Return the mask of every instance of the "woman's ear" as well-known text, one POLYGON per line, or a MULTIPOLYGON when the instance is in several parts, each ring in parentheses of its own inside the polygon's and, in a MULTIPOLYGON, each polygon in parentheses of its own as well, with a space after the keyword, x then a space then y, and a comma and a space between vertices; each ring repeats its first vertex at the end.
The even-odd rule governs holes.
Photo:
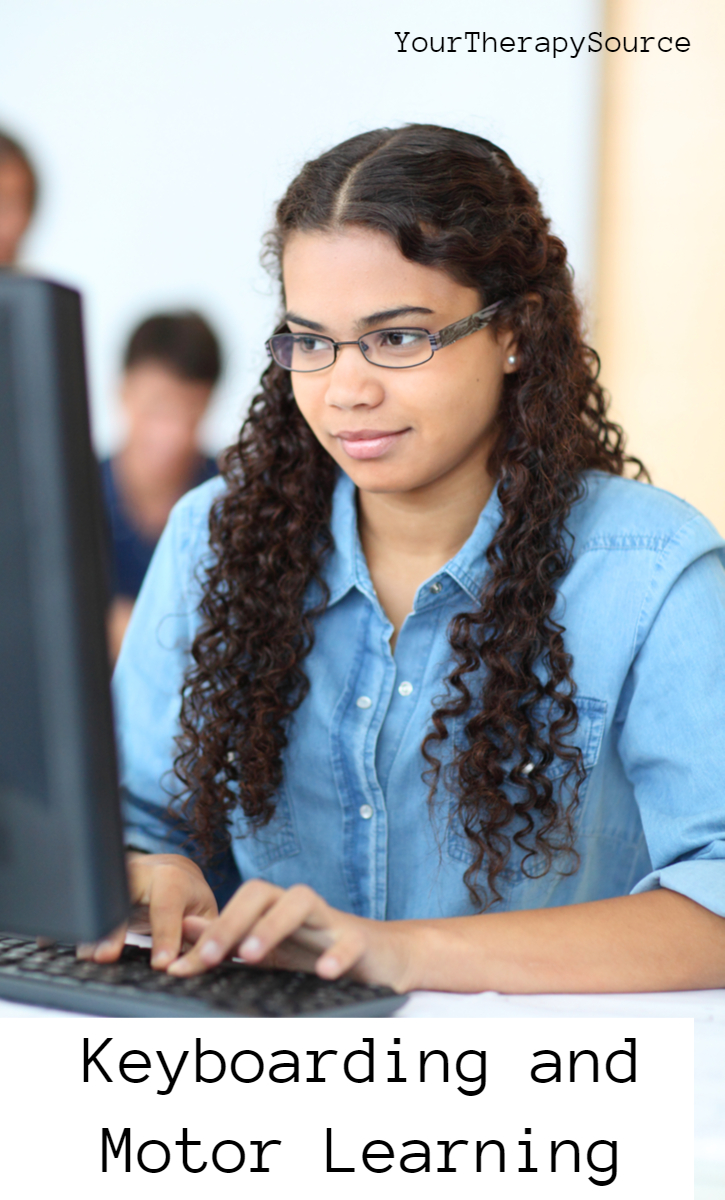
MULTIPOLYGON (((517 339, 512 329, 503 329, 499 335, 499 344, 502 350, 504 358, 503 369, 506 374, 512 373, 518 370, 521 365, 517 339)), ((525 310, 526 316, 530 315, 531 310, 539 307, 542 303, 542 298, 539 293, 531 292, 524 297, 528 311, 525 310)))
POLYGON ((515 336, 511 330, 503 330, 500 336, 500 345, 503 355, 503 370, 506 375, 514 372, 520 367, 517 343, 515 336))

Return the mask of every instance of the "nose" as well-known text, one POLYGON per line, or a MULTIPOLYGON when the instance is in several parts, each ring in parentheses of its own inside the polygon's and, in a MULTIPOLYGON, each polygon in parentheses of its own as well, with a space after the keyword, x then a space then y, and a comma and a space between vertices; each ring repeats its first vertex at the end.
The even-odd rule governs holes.
POLYGON ((365 359, 357 344, 339 346, 336 359, 329 371, 328 385, 325 395, 325 404, 343 410, 350 410, 358 407, 375 408, 383 401, 385 393, 381 370, 376 368, 365 359))

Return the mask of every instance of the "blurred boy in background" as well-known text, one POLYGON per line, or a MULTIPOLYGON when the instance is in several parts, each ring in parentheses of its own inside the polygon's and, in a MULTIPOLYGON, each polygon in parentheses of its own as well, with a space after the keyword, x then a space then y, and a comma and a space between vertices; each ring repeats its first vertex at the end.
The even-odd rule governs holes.
POLYGON ((131 336, 124 356, 121 394, 126 430, 125 442, 118 453, 101 464, 103 489, 112 544, 111 580, 113 597, 109 623, 110 651, 115 662, 136 599, 154 550, 173 505, 185 492, 217 474, 217 462, 201 453, 198 443, 198 430, 221 372, 221 354, 218 339, 206 320, 194 311, 154 315, 138 326, 131 336))
POLYGON ((16 265, 23 236, 30 222, 36 205, 38 186, 36 174, 28 155, 19 142, 0 130, 0 267, 12 267, 16 265))

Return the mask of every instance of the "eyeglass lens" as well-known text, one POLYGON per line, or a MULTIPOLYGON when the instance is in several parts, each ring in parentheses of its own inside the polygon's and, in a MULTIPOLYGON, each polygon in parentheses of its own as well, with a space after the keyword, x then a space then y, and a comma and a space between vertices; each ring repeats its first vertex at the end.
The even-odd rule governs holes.
MULTIPOLYGON (((394 367, 419 365, 431 358, 433 353, 428 332, 412 329, 387 329, 367 334, 357 342, 366 359, 376 365, 394 367)), ((270 340, 270 348, 275 361, 287 370, 298 371, 316 371, 331 365, 335 359, 335 343, 329 338, 312 334, 276 334, 270 340)))

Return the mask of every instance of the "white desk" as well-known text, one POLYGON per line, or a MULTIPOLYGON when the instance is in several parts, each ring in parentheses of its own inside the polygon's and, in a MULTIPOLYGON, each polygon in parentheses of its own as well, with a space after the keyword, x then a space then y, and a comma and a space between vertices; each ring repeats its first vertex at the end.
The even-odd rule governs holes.
MULTIPOLYGON (((490 992, 474 995, 425 992, 414 993, 396 1014, 396 1018, 473 1016, 521 1018, 534 1017, 695 1017, 695 1200, 722 1200, 725 1195, 725 990, 637 995, 502 995, 490 992)), ((0 1018, 53 1016, 77 1019, 82 1015, 0 1001, 0 1018)))

